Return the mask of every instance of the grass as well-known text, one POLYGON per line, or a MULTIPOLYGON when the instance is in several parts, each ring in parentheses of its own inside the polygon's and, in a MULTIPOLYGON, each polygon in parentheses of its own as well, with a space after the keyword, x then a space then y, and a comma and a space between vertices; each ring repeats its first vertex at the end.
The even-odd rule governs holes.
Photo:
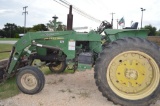
MULTIPOLYGON (((15 77, 8 79, 7 81, 0 84, 0 99, 6 99, 6 98, 14 96, 18 94, 19 92, 19 91, 16 84, 15 77)), ((5 51, 11 51, 13 45, 11 44, 0 44, 0 52, 5 51)), ((0 53, 0 60, 3 59, 9 58, 10 54, 10 52, 6 52, 8 53, 0 53)))
POLYGON ((0 99, 5 99, 9 97, 15 96, 15 95, 19 94, 19 91, 16 84, 15 77, 9 79, 5 82, 0 84, 0 99))
MULTIPOLYGON (((0 44, 0 52, 5 51, 11 51, 12 50, 12 46, 14 45, 10 44, 0 44)), ((2 59, 9 58, 10 54, 10 52, 5 52, 7 53, 0 53, 0 61, 2 59)))
POLYGON ((0 41, 16 41, 20 38, 0 38, 0 41))
MULTIPOLYGON (((51 72, 48 67, 43 67, 39 69, 46 75, 53 74, 55 74, 51 72)), ((66 69, 63 73, 60 74, 63 74, 74 73, 74 72, 75 71, 66 69)))
POLYGON ((76 95, 78 95, 83 98, 89 98, 90 96, 90 92, 88 91, 89 92, 85 91, 81 91, 76 95))

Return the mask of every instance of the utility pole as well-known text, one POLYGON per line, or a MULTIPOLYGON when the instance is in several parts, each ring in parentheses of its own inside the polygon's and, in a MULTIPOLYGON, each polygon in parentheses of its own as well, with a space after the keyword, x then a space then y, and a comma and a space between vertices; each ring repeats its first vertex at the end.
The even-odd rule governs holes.
POLYGON ((11 28, 12 28, 10 24, 9 29, 10 27, 10 39, 11 37, 11 28))
POLYGON ((143 11, 147 10, 143 8, 140 8, 142 12, 141 21, 141 28, 142 30, 142 26, 143 16, 143 11))
POLYGON ((24 33, 25 33, 26 21, 26 14, 28 14, 28 10, 27 12, 26 9, 28 6, 24 6, 26 7, 23 7, 24 12, 22 12, 22 16, 24 13, 24 33))
POLYGON ((116 13, 111 12, 113 13, 109 13, 112 15, 112 18, 111 23, 113 29, 113 15, 116 13))

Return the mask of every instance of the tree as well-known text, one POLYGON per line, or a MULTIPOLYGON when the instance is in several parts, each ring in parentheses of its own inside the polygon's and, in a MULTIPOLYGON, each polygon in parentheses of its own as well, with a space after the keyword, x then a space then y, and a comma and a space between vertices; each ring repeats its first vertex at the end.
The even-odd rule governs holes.
POLYGON ((156 34, 156 27, 154 27, 151 25, 147 25, 143 28, 145 29, 149 29, 150 32, 149 32, 148 36, 155 36, 156 34))
POLYGON ((48 24, 47 22, 47 26, 50 31, 54 31, 55 28, 57 32, 58 31, 62 31, 67 30, 67 29, 66 25, 63 25, 62 22, 58 21, 60 22, 55 22, 55 26, 54 24, 54 20, 51 21, 51 19, 48 24))
POLYGON ((56 30, 58 31, 62 31, 67 30, 67 29, 66 25, 63 25, 60 21, 56 30))
POLYGON ((18 26, 17 27, 17 33, 20 34, 24 33, 24 27, 18 26))
MULTIPOLYGON (((1 30, 0 28, 0 37, 15 38, 19 37, 19 34, 23 34, 24 32, 24 27, 18 26, 16 24, 12 23, 7 23, 3 26, 5 27, 1 30)), ((48 30, 46 26, 43 24, 38 24, 36 25, 32 26, 34 27, 28 27, 26 28, 26 32, 30 31, 29 32, 43 31, 47 31, 48 30)))
POLYGON ((4 31, 0 29, 0 37, 5 37, 5 32, 4 31))
POLYGON ((34 25, 32 29, 32 31, 47 31, 48 30, 46 26, 43 24, 37 24, 39 25, 34 25))
POLYGON ((16 25, 13 23, 7 23, 5 24, 3 29, 5 34, 4 35, 5 37, 14 38, 16 36, 17 30, 17 25, 16 25))

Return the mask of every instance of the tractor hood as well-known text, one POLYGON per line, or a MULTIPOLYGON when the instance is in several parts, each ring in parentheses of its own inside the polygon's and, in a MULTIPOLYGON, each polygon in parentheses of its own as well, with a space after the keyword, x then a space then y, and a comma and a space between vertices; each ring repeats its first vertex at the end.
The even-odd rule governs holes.
POLYGON ((141 30, 133 29, 105 29, 104 31, 105 35, 109 37, 110 41, 114 41, 114 40, 126 37, 133 37, 146 38, 148 36, 149 30, 145 29, 141 30))

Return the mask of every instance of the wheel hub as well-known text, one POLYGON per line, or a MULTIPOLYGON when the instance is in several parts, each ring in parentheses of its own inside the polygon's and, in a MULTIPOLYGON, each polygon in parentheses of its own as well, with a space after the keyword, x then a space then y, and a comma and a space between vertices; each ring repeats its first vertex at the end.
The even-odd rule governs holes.
POLYGON ((26 85, 31 86, 35 85, 34 84, 34 78, 33 78, 30 76, 28 76, 25 80, 26 85))
POLYGON ((29 90, 34 89, 37 85, 37 81, 35 77, 31 74, 24 74, 21 79, 21 84, 22 82, 23 87, 29 90))
MULTIPOLYGON (((118 86, 117 84, 122 84, 124 88, 129 87, 131 89, 133 89, 133 87, 139 87, 143 84, 145 80, 144 80, 146 76, 145 77, 145 73, 146 67, 141 64, 140 62, 135 59, 132 60, 128 59, 130 60, 125 60, 120 63, 119 65, 117 64, 118 65, 114 67, 117 67, 117 70, 114 72, 116 72, 116 76, 115 76, 117 80, 115 84, 115 86, 119 87, 118 86)), ((133 90, 131 91, 127 91, 131 93, 131 92, 135 92, 133 90)), ((125 92, 126 90, 127 89, 122 90, 125 92)), ((152 74, 151 72, 150 74, 152 74)), ((139 90, 141 90, 140 88, 139 90)))
POLYGON ((107 70, 107 80, 110 86, 115 93, 120 96, 124 98, 131 99, 131 100, 140 99, 145 97, 149 95, 155 90, 158 85, 159 75, 159 70, 158 66, 154 60, 148 55, 142 52, 136 51, 129 51, 120 54, 115 57, 110 63, 107 70))
POLYGON ((126 69, 125 73, 125 77, 129 79, 133 79, 136 80, 138 76, 138 74, 136 70, 132 69, 126 69))

